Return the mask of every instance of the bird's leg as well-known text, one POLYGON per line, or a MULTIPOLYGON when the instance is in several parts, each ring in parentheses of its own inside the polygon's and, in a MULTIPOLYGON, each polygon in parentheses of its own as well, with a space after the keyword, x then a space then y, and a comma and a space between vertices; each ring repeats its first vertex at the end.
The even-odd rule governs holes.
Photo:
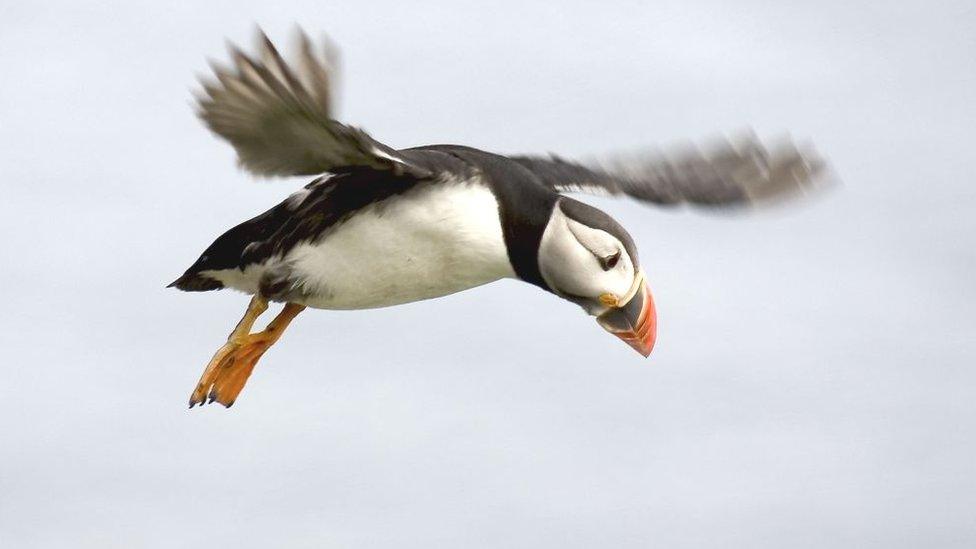
POLYGON ((268 325, 263 331, 245 335, 236 350, 232 354, 232 359, 227 365, 219 370, 208 395, 208 402, 218 402, 228 408, 232 405, 243 388, 257 362, 266 351, 278 340, 289 323, 306 307, 288 302, 279 314, 268 325))
POLYGON ((252 299, 244 316, 230 335, 226 344, 217 351, 206 368, 190 398, 190 407, 204 403, 205 399, 209 402, 217 402, 227 407, 232 405, 243 388, 257 361, 280 337, 286 326, 306 307, 288 302, 277 316, 262 332, 250 333, 256 318, 268 309, 268 305, 265 299, 256 295, 252 299))
POLYGON ((215 354, 205 369, 195 389, 191 395, 189 403, 190 407, 203 403, 209 391, 221 372, 227 368, 234 361, 236 352, 240 349, 242 343, 249 334, 257 318, 267 310, 268 306, 267 300, 258 295, 254 295, 251 300, 244 315, 235 328, 228 337, 227 341, 215 354))

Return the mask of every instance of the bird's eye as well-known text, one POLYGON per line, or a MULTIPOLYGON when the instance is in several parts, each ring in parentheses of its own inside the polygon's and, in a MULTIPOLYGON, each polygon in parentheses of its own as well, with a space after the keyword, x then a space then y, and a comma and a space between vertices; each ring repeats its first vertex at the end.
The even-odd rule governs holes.
POLYGON ((600 262, 603 270, 608 271, 613 268, 618 264, 621 254, 618 250, 617 252, 609 256, 601 258, 600 262))

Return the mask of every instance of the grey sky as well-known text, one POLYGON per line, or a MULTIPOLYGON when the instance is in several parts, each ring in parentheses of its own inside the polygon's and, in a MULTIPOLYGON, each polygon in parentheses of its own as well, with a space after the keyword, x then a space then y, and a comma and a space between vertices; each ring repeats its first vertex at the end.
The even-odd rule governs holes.
POLYGON ((970 547, 976 544, 975 276, 976 264, 976 8, 972 2, 680 2, 530 4, 273 2, 164 7, 157 3, 20 3, 0 8, 0 232, 0 276, 5 312, 0 319, 0 546, 9 547, 545 547, 970 547), (249 43, 254 21, 282 42, 296 21, 313 34, 327 31, 343 50, 342 116, 394 147, 453 141, 501 152, 554 151, 570 156, 696 140, 751 125, 764 137, 786 131, 812 139, 844 179, 844 187, 801 206, 739 217, 649 209, 632 203, 590 198, 622 222, 637 239, 661 315, 657 349, 645 362, 569 304, 510 280, 437 300, 376 311, 304 313, 259 366, 235 408, 184 409, 186 399, 205 363, 243 311, 247 298, 228 292, 192 295, 164 289, 223 230, 279 201, 304 180, 257 182, 235 168, 231 149, 208 134, 191 113, 189 91, 208 57, 224 58, 223 39, 249 43))

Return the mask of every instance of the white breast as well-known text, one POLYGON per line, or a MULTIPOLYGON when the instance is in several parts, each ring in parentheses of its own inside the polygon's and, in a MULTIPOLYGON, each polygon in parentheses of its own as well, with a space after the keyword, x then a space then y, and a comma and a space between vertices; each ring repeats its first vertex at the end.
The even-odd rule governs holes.
POLYGON ((496 199, 485 186, 474 183, 460 182, 424 185, 361 211, 314 242, 298 244, 283 258, 305 297, 304 305, 324 309, 352 309, 381 307, 445 295, 514 275, 503 239, 496 199))

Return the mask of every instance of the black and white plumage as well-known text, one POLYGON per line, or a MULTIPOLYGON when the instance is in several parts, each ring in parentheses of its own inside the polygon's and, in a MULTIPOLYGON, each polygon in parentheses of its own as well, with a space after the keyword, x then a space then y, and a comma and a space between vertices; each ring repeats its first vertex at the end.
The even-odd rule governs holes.
POLYGON ((318 175, 311 183, 272 209, 223 233, 172 286, 188 292, 232 288, 255 296, 244 320, 208 367, 191 400, 191 406, 205 397, 230 405, 259 357, 301 308, 356 309, 387 306, 445 295, 504 278, 518 278, 580 305, 606 328, 646 355, 654 344, 655 312, 632 237, 607 214, 561 194, 576 191, 627 196, 653 204, 688 204, 711 207, 740 206, 806 191, 824 171, 824 164, 814 153, 786 145, 770 152, 754 137, 714 147, 708 154, 690 150, 676 155, 642 155, 603 163, 581 164, 554 157, 530 156, 507 157, 457 145, 435 145, 397 150, 380 143, 361 130, 332 119, 329 61, 316 55, 306 36, 301 35, 296 68, 287 65, 267 37, 260 33, 257 58, 232 47, 233 68, 214 66, 216 80, 204 82, 198 113, 212 131, 232 144, 244 169, 261 176, 318 175), (269 300, 290 304, 265 332, 250 335, 250 326, 269 300))

